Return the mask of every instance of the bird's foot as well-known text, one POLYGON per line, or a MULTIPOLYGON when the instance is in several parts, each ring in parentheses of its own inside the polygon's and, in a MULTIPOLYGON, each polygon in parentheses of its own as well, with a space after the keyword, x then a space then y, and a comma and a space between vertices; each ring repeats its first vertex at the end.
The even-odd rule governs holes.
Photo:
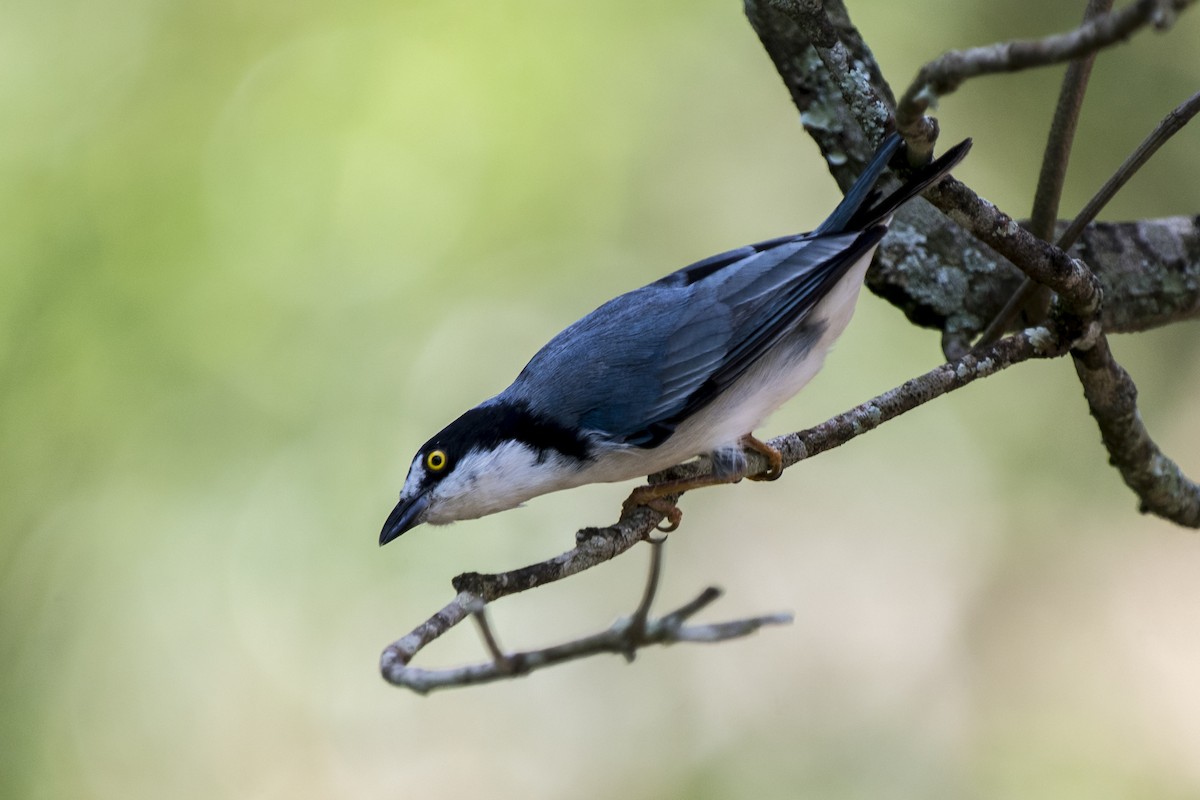
MULTIPOLYGON (((657 491, 663 484, 637 487, 623 503, 623 512, 628 512, 638 507, 646 507, 663 515, 667 524, 664 528, 662 523, 656 526, 657 530, 666 533, 672 532, 678 528, 682 519, 682 511, 663 492, 657 491)), ((676 483, 672 481, 666 483, 676 483)))
POLYGON ((660 525, 657 529, 663 532, 672 532, 679 527, 682 517, 682 512, 677 506, 675 500, 684 492, 709 486, 732 483, 740 479, 740 475, 709 474, 691 478, 674 479, 636 488, 624 502, 623 511, 629 511, 639 506, 650 508, 664 516, 667 526, 660 525))
POLYGON ((782 456, 779 450, 758 439, 751 434, 747 434, 741 438, 741 443, 744 448, 759 453, 768 460, 768 470, 754 475, 746 475, 749 479, 759 481, 776 481, 783 473, 782 456))

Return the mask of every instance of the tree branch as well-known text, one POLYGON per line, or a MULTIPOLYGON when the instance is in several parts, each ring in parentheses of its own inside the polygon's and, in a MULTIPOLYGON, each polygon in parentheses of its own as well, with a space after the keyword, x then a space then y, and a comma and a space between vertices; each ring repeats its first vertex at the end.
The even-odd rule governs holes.
POLYGON ((482 637, 492 660, 486 663, 434 670, 411 667, 390 648, 384 651, 381 667, 383 677, 391 683, 424 694, 436 689, 469 686, 528 674, 546 667, 603 653, 621 654, 631 662, 637 650, 649 646, 688 642, 712 643, 746 636, 767 625, 789 624, 792 620, 791 614, 782 613, 702 625, 687 625, 687 621, 721 596, 720 589, 708 587, 693 600, 658 619, 649 618, 649 610, 661 576, 661 559, 664 540, 651 540, 651 564, 646 589, 641 602, 632 616, 618 620, 608 629, 596 634, 542 649, 515 653, 502 652, 487 620, 485 605, 477 597, 469 596, 460 602, 464 592, 450 605, 468 610, 479 623, 482 637))
MULTIPOLYGON (((1058 235, 1057 246, 1068 250, 1088 228, 1102 209, 1149 158, 1172 136, 1184 127, 1200 110, 1200 92, 1198 92, 1167 115, 1125 161, 1085 206, 1083 210, 1058 235)), ((1035 290, 1036 285, 1028 278, 995 319, 981 335, 980 344, 987 344, 999 338, 1015 318, 1017 311, 1035 290)), ((1139 276, 1154 272, 1144 269, 1144 264, 1138 263, 1141 268, 1130 273, 1139 276)), ((1124 306, 1142 298, 1139 291, 1120 305, 1124 306)), ((1178 262, 1178 256, 1151 262, 1158 264, 1178 262)), ((1189 306, 1194 309, 1200 304, 1193 291, 1189 306)), ((1111 307, 1113 295, 1106 289, 1105 293, 1111 307)), ((1108 331, 1121 332, 1122 328, 1105 326, 1108 331)), ((1188 287, 1188 281, 1177 282, 1173 285, 1188 287)))
MULTIPOLYGON (((1027 226, 1033 235, 1045 241, 1051 241, 1056 226, 1061 198, 1078 120, 1097 50, 1070 62, 1066 70, 1047 139, 1029 221, 1027 226)), ((983 335, 982 341, 989 343, 998 339, 1020 311, 1028 324, 1035 324, 1044 319, 1050 308, 1051 291, 1028 277, 983 335)), ((1113 0, 1089 0, 1084 16, 1084 22, 1111 11, 1113 0)), ((1067 246, 1060 242, 1058 246, 1064 250, 1067 246)))
MULTIPOLYGON (((1073 356, 1093 415, 1097 419, 1114 464, 1142 500, 1143 509, 1185 525, 1193 524, 1194 485, 1154 445, 1137 415, 1134 384, 1112 357, 1102 330, 1143 329, 1166 321, 1196 314, 1200 307, 1197 220, 1169 220, 1162 226, 1175 235, 1158 237, 1152 247, 1144 234, 1152 223, 1126 223, 1127 240, 1094 250, 1093 256, 1133 253, 1130 259, 1120 258, 1126 284, 1106 286, 1087 265, 1063 252, 1085 231, 1099 209, 1167 137, 1196 113, 1189 101, 1172 112, 1061 236, 1060 247, 1049 246, 952 178, 926 191, 926 197, 981 241, 1019 267, 1026 274, 1026 286, 1043 285, 1060 294, 1060 322, 1068 335, 1084 339, 1073 356), (1139 290, 1149 288, 1155 300, 1147 304, 1139 290), (1100 316, 1100 297, 1106 297, 1108 316, 1100 316), (1185 272, 1185 281, 1171 281, 1170 272, 1185 272), (1151 248, 1156 259, 1145 258, 1151 248)), ((920 162, 928 156, 937 132, 933 122, 921 116, 931 103, 972 76, 1048 64, 1081 56, 1118 41, 1146 23, 1165 28, 1193 0, 1141 0, 1117 12, 1093 16, 1072 32, 1032 42, 1012 42, 948 53, 924 67, 901 100, 896 125, 910 142, 910 157, 920 162)), ((1067 79, 1054 134, 1046 158, 1064 158, 1078 102, 1085 76, 1081 73, 1067 79)), ((816 41, 814 32, 828 32, 818 18, 825 14, 818 2, 789 2, 782 6, 802 17, 795 29, 813 41, 792 43, 815 48, 818 54, 836 50, 826 39, 816 41)), ((1062 176, 1044 164, 1042 190, 1036 203, 1033 227, 1046 239, 1062 176)), ((913 312, 906 300, 914 295, 893 281, 880 288, 877 277, 869 276, 867 284, 894 303, 899 295, 911 320, 933 315, 913 312)), ((941 297, 947 268, 960 241, 937 252, 934 296, 941 297)), ((961 336, 961 326, 943 326, 943 348, 949 357, 965 349, 970 338, 961 336)), ((925 237, 899 236, 903 259, 935 238, 936 226, 925 237)), ((987 252, 973 245, 961 251, 987 264, 983 272, 1001 272, 999 263, 986 258, 987 252)), ((948 308, 968 308, 972 297, 961 294, 948 308)), ((1013 292, 980 294, 990 303, 1013 292)), ((840 69, 837 59, 821 58, 828 69, 840 69)), ((1097 233, 1117 231, 1120 227, 1095 225, 1097 233)), ((1101 8, 1102 1, 1089 4, 1089 15, 1101 8)), ((877 123, 873 115, 861 122, 868 128, 877 123)), ((859 70, 860 75, 874 75, 875 70, 859 70)), ((846 80, 829 82, 843 88, 846 80)), ((880 250, 887 261, 887 245, 880 250)))
MULTIPOLYGON (((854 30, 842 8, 845 25, 838 26, 827 12, 823 0, 778 0, 773 6, 788 16, 795 24, 825 68, 824 73, 830 77, 841 98, 840 104, 858 124, 869 142, 880 142, 890 129, 894 99, 876 65, 873 72, 866 70, 864 63, 876 64, 869 50, 864 51, 871 61, 867 62, 858 57, 865 48, 860 37, 856 40, 863 47, 857 55, 842 41, 842 35, 854 30)), ((914 166, 926 162, 927 158, 920 162, 914 162, 914 166)), ((810 117, 809 124, 816 122, 810 117)))
POLYGON ((783 80, 800 114, 801 123, 816 143, 832 175, 843 190, 852 185, 873 152, 875 140, 868 138, 843 97, 844 82, 836 81, 834 73, 823 67, 821 57, 811 43, 806 30, 833 31, 849 55, 849 63, 861 65, 858 74, 867 85, 863 89, 864 103, 883 97, 889 109, 894 106, 894 97, 880 70, 876 59, 851 21, 841 0, 825 0, 823 10, 795 4, 786 14, 767 0, 744 0, 744 8, 748 19, 783 80))
POLYGON ((954 91, 967 79, 983 75, 1017 71, 1072 60, 1123 40, 1140 28, 1151 25, 1164 30, 1193 0, 1138 0, 1125 8, 1089 19, 1074 30, 1036 40, 1011 41, 946 53, 923 67, 899 101, 896 113, 896 126, 910 146, 910 158, 921 164, 930 156, 937 131, 924 113, 941 98, 954 91))
POLYGON ((1059 238, 1059 247, 1071 247, 1104 207, 1140 168, 1153 156, 1162 145, 1185 126, 1200 110, 1200 92, 1197 92, 1169 113, 1142 142, 1084 207, 1059 238))
POLYGON ((1155 514, 1183 526, 1200 528, 1200 486, 1188 479, 1176 464, 1161 451, 1151 438, 1137 410, 1137 388, 1130 376, 1113 358, 1105 337, 1101 336, 1090 348, 1072 352, 1077 373, 1082 383, 1090 411, 1098 424, 1112 464, 1118 469, 1125 482, 1141 499, 1141 512, 1155 514))
MULTIPOLYGON (((1046 144, 1030 217, 1029 229, 1037 237, 1047 241, 1051 239, 1058 216, 1058 211, 1079 116, 1097 51, 1093 50, 1069 64, 1064 76, 1046 144)), ((1085 22, 1111 11, 1113 0, 1089 0, 1084 16, 1085 22)))
MULTIPOLYGON (((900 309, 912 323, 941 331, 947 358, 961 356, 1017 289, 1023 276, 1008 260, 920 200, 901 208, 866 280, 868 288, 900 309)), ((1100 280, 1106 301, 1100 315, 1107 332, 1139 332, 1183 319, 1200 317, 1200 218, 1176 217, 1125 223, 1096 223, 1086 228, 1074 253, 1082 256, 1100 280)), ((744 0, 747 16, 801 113, 806 131, 818 145, 834 177, 843 189, 851 184, 873 149, 842 99, 840 83, 830 76, 794 14, 823 15, 853 55, 861 81, 869 82, 871 95, 888 97, 892 95, 870 50, 863 43, 840 0, 826 0, 824 10, 811 4, 791 3, 786 14, 767 0, 744 0)))
POLYGON ((1098 312, 1102 295, 1099 280, 1082 262, 1069 256, 1066 252, 1034 236, 1001 210, 951 176, 928 189, 924 196, 952 219, 994 250, 1014 264, 1028 277, 1054 290, 1068 311, 1086 321, 1098 312))
MULTIPOLYGON (((867 283, 870 289, 901 310, 912 323, 942 331, 947 355, 960 355, 998 313, 1004 301, 1018 289, 1023 275, 993 250, 949 229, 943 216, 942 231, 935 228, 928 234, 912 226, 896 224, 883 242, 867 283)), ((1099 314, 1103 329, 1112 333, 1141 332, 1188 319, 1200 318, 1200 217, 1171 217, 1130 222, 1090 223, 1069 253, 1092 267, 1100 283, 1105 301, 1099 314)), ((1056 231, 1065 231, 1069 221, 1059 221, 1056 231)))

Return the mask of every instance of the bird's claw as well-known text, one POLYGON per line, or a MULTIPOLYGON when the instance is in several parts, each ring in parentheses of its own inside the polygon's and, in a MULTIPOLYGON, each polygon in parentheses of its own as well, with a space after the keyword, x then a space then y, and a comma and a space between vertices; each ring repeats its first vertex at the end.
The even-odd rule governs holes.
POLYGON ((656 526, 656 530, 665 533, 673 532, 679 528, 682 518, 682 512, 677 506, 664 500, 660 500, 657 504, 649 506, 664 515, 666 526, 661 522, 656 526))
POLYGON ((773 481, 781 477, 783 471, 782 456, 779 450, 751 435, 748 434, 741 439, 743 447, 758 453, 766 458, 768 465, 767 470, 753 475, 746 475, 749 479, 757 481, 773 481))
POLYGON ((782 469, 778 467, 772 466, 765 471, 755 474, 745 476, 749 479, 755 481, 774 481, 782 476, 782 469))
POLYGON ((672 502, 665 497, 655 493, 653 486, 645 486, 634 490, 624 504, 624 510, 628 511, 638 507, 645 507, 662 514, 667 524, 665 528, 661 522, 656 526, 656 530, 667 533, 677 530, 682 520, 682 511, 672 502))

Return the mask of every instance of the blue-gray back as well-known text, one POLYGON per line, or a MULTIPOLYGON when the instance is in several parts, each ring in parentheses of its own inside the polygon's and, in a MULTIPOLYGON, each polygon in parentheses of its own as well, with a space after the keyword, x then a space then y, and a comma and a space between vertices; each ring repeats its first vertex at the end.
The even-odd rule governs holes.
POLYGON ((520 402, 570 428, 591 431, 617 441, 650 448, 667 439, 681 421, 718 397, 803 319, 849 269, 881 240, 892 212, 941 177, 963 158, 971 146, 969 139, 949 149, 942 157, 916 170, 892 193, 883 197, 875 185, 903 143, 897 134, 887 136, 861 175, 829 218, 812 233, 775 239, 710 257, 670 274, 656 282, 616 298, 567 328, 537 353, 502 397, 520 402))
POLYGON ((784 334, 798 324, 837 279, 883 236, 883 227, 868 231, 821 236, 806 235, 777 239, 714 256, 673 273, 656 282, 613 299, 564 330, 537 353, 502 397, 527 402, 539 411, 552 413, 560 423, 594 431, 614 440, 652 448, 669 436, 680 419, 711 401, 736 380, 784 334))

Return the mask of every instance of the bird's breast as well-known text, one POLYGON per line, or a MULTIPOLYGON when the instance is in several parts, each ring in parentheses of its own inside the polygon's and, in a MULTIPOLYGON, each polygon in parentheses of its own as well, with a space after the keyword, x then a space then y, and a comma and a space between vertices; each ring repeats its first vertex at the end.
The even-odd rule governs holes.
POLYGON ((732 385, 705 407, 679 425, 675 433, 663 446, 666 454, 678 462, 699 454, 735 446, 741 437, 756 430, 776 410, 801 391, 822 367, 826 356, 851 319, 865 274, 873 253, 874 248, 863 256, 825 297, 732 385))

